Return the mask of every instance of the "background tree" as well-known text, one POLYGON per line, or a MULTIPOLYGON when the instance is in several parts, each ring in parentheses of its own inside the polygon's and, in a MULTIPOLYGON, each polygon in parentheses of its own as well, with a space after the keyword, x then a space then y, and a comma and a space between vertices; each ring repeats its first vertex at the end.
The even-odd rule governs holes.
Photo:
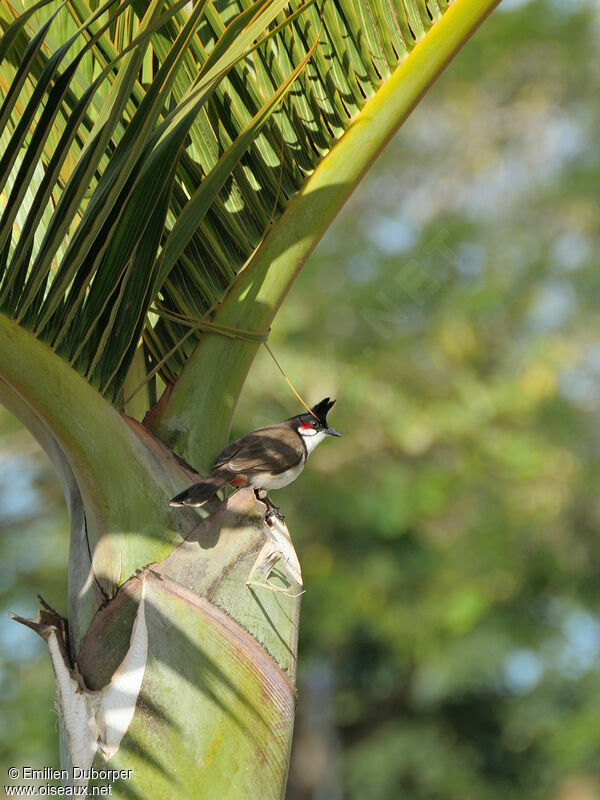
MULTIPOLYGON (((62 5, 44 0, 29 8, 3 7, 2 185, 6 204, 0 222, 2 399, 49 453, 63 481, 71 516, 68 640, 46 623, 41 632, 65 645, 65 667, 76 664, 88 688, 99 692, 122 661, 125 677, 146 671, 136 713, 122 743, 97 694, 88 698, 84 728, 61 724, 64 760, 81 765, 82 730, 121 766, 135 766, 134 784, 118 790, 187 797, 198 783, 193 764, 202 764, 204 790, 279 796, 284 788, 293 714, 298 597, 248 592, 243 581, 265 534, 259 506, 243 492, 199 528, 195 514, 170 511, 164 500, 191 478, 191 470, 172 455, 171 448, 197 468, 206 467, 227 436, 232 411, 251 362, 280 303, 312 249, 362 175, 432 81, 496 3, 477 1, 330 4, 267 2, 229 4, 112 2, 92 7, 78 0, 62 5), (141 613, 145 591, 147 626, 141 613)), ((82 701, 66 669, 59 700, 82 701)), ((126 693, 135 699, 138 689, 129 682, 126 693)), ((60 685, 61 661, 53 659, 60 685)))

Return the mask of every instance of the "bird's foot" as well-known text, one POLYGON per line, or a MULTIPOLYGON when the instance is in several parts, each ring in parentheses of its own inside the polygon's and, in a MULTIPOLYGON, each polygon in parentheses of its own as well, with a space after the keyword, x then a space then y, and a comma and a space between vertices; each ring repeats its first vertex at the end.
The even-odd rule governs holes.
POLYGON ((269 497, 267 491, 263 489, 254 490, 257 499, 265 504, 267 508, 265 516, 265 520, 268 525, 272 525, 272 519, 275 518, 282 522, 284 521, 285 517, 280 511, 279 507, 275 506, 269 497))
POLYGON ((280 513, 280 508, 274 506, 268 510, 265 516, 265 522, 271 527, 275 519, 283 523, 285 519, 284 515, 280 513))

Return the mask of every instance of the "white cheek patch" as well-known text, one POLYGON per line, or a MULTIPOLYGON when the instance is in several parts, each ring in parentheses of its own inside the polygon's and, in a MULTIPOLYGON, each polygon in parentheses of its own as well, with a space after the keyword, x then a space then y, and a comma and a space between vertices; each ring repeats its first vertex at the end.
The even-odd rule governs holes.
POLYGON ((318 433, 317 432, 312 426, 301 426, 300 429, 301 434, 305 437, 308 437, 313 436, 318 433))

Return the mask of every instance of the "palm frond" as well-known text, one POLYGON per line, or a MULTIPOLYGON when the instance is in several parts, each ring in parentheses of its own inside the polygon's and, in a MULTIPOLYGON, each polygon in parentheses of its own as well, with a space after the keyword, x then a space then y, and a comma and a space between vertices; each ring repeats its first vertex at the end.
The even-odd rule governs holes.
POLYGON ((198 320, 210 313, 309 176, 369 100, 451 4, 445 0, 293 0, 240 0, 236 2, 152 0, 111 0, 93 10, 92 0, 44 1, 26 10, 24 0, 11 0, 0 12, 1 38, 0 183, 3 211, 0 221, 0 309, 44 341, 114 403, 122 406, 125 381, 141 342, 147 375, 158 370, 164 382, 175 382, 200 333, 178 322, 176 314, 198 320), (150 312, 155 301, 175 314, 163 317, 150 312))

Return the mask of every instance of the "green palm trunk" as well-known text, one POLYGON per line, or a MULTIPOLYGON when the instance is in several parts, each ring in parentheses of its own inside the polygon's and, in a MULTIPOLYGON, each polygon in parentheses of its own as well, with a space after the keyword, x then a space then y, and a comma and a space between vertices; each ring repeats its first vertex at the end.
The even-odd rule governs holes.
POLYGON ((2 6, 1 181, 4 212, 0 221, 0 399, 34 434, 51 457, 62 480, 71 515, 68 626, 49 608, 29 624, 48 641, 57 679, 63 765, 132 771, 113 786, 113 797, 282 797, 291 745, 301 574, 284 526, 266 526, 263 507, 248 489, 233 495, 213 512, 169 508, 168 499, 196 477, 190 466, 205 470, 227 439, 233 410, 252 360, 295 277, 353 188, 436 77, 498 0, 429 0, 305 2, 241 1, 222 10, 211 2, 112 2, 94 7, 83 0, 2 6))

